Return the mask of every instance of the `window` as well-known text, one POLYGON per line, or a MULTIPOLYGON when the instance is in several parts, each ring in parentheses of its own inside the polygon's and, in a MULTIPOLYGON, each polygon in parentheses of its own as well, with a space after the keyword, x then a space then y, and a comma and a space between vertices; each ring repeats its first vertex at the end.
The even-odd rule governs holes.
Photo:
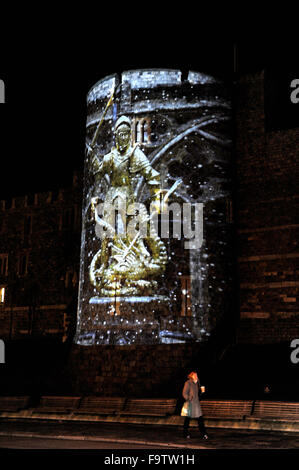
POLYGON ((26 217, 25 215, 24 228, 24 235, 27 236, 31 234, 32 232, 32 215, 27 215, 26 217))
POLYGON ((147 142, 148 140, 148 125, 147 121, 143 121, 142 126, 142 132, 141 130, 142 138, 142 142, 147 142))
POLYGON ((69 230, 73 229, 74 225, 75 214, 74 213, 74 208, 72 207, 73 208, 68 208, 64 210, 62 216, 61 214, 60 223, 60 230, 69 230))
POLYGON ((115 299, 114 303, 110 305, 107 313, 112 316, 115 316, 120 315, 120 302, 115 297, 115 299))
POLYGON ((5 233, 6 224, 6 220, 5 220, 3 215, 0 219, 0 231, 1 235, 3 233, 5 233))
POLYGON ((75 287, 75 286, 77 282, 77 275, 76 271, 72 268, 68 268, 70 269, 67 269, 65 277, 65 286, 66 288, 71 287, 75 287))
POLYGON ((0 254, 0 275, 3 276, 7 276, 8 274, 8 254, 0 254))
POLYGON ((5 287, 1 286, 0 289, 0 305, 4 304, 5 300, 5 287))
POLYGON ((136 142, 140 142, 141 141, 140 128, 140 123, 138 120, 135 125, 135 140, 136 142))
POLYGON ((134 139, 136 143, 148 143, 149 141, 150 131, 149 133, 150 126, 149 122, 150 122, 148 118, 144 118, 140 119, 136 119, 135 123, 134 132, 134 139))
POLYGON ((20 276, 24 276, 27 274, 28 264, 28 260, 29 256, 28 253, 24 253, 26 254, 19 255, 18 262, 18 275, 20 276))

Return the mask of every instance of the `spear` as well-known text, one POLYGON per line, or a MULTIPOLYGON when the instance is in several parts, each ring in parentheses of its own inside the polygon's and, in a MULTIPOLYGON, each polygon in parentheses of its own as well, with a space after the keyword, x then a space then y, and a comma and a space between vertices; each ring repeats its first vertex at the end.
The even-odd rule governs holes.
POLYGON ((111 90, 111 94, 109 99, 104 110, 96 130, 92 140, 91 144, 89 145, 88 154, 92 155, 94 151, 96 142, 99 134, 99 131, 101 127, 104 120, 106 114, 113 100, 115 91, 115 82, 111 90))

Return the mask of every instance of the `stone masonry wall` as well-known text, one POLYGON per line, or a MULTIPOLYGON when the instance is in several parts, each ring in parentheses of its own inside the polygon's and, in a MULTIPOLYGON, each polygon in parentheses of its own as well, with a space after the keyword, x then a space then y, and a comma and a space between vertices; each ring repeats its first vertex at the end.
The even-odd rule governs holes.
POLYGON ((68 361, 67 371, 73 393, 90 394, 105 396, 155 397, 176 397, 181 396, 181 390, 187 374, 192 370, 202 370, 202 380, 204 380, 204 372, 201 368, 203 358, 200 352, 202 347, 198 344, 164 345, 98 346, 89 346, 85 347, 73 345, 68 361))
POLYGON ((237 140, 236 144, 237 156, 237 201, 238 257, 240 292, 240 321, 238 331, 238 342, 261 343, 271 343, 289 341, 299 336, 298 285, 297 275, 298 271, 298 225, 295 220, 298 209, 298 175, 296 171, 296 162, 298 155, 299 128, 265 132, 264 89, 264 74, 248 76, 239 82, 237 101, 237 140))
POLYGON ((75 303, 77 299, 79 252, 81 221, 81 188, 75 184, 70 188, 62 189, 56 192, 48 192, 16 197, 9 201, 0 201, 0 286, 6 290, 3 300, 0 304, 0 337, 4 339, 22 340, 27 337, 54 337, 62 339, 66 337, 70 317, 76 308, 75 303), (6 257, 6 270, 3 266, 3 261, 6 257))

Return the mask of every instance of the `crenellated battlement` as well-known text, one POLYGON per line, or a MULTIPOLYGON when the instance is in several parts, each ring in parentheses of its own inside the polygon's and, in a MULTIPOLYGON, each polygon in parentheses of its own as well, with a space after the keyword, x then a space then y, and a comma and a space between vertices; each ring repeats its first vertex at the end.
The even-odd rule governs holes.
POLYGON ((116 107, 110 106, 103 119, 108 121, 114 118, 114 113, 119 115, 126 114, 133 118, 143 116, 158 109, 167 112, 173 112, 191 110, 202 112, 213 108, 222 109, 225 113, 230 106, 225 87, 218 86, 220 82, 216 78, 206 74, 194 71, 189 71, 185 79, 181 70, 165 69, 143 69, 124 71, 120 76, 116 74, 108 76, 97 82, 90 90, 87 95, 87 105, 88 109, 87 122, 87 129, 94 127, 102 117, 112 91, 114 91, 114 103, 116 107))
MULTIPOLYGON (((0 200, 0 213, 9 210, 19 210, 24 208, 33 207, 43 206, 47 204, 62 203, 69 203, 73 198, 73 189, 70 193, 70 188, 62 188, 55 190, 35 193, 12 197, 8 199, 0 200)), ((73 183, 72 188, 78 185, 78 173, 75 171, 73 175, 73 183)))
MULTIPOLYGON (((179 86, 186 81, 183 80, 183 74, 180 70, 166 69, 142 69, 140 70, 136 70, 124 71, 121 75, 115 74, 106 77, 98 81, 89 91, 87 97, 87 102, 90 103, 99 99, 107 97, 111 89, 120 85, 129 85, 131 89, 151 89, 160 86, 179 86)), ((209 75, 194 71, 189 71, 187 77, 186 83, 191 85, 198 84, 204 85, 217 83, 216 78, 209 75)))

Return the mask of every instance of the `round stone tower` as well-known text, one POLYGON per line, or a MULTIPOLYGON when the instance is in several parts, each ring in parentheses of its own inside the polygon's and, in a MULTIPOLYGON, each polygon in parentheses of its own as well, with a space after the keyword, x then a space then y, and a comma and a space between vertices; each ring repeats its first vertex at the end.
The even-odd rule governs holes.
POLYGON ((105 77, 93 86, 87 96, 86 151, 84 182, 81 255, 77 329, 75 343, 83 345, 120 345, 176 343, 205 340, 220 321, 225 320, 232 310, 232 170, 231 147, 231 99, 229 86, 213 77, 191 70, 185 78, 179 70, 159 69, 125 71, 121 74, 105 77), (128 226, 134 229, 132 234, 128 234, 128 226))

